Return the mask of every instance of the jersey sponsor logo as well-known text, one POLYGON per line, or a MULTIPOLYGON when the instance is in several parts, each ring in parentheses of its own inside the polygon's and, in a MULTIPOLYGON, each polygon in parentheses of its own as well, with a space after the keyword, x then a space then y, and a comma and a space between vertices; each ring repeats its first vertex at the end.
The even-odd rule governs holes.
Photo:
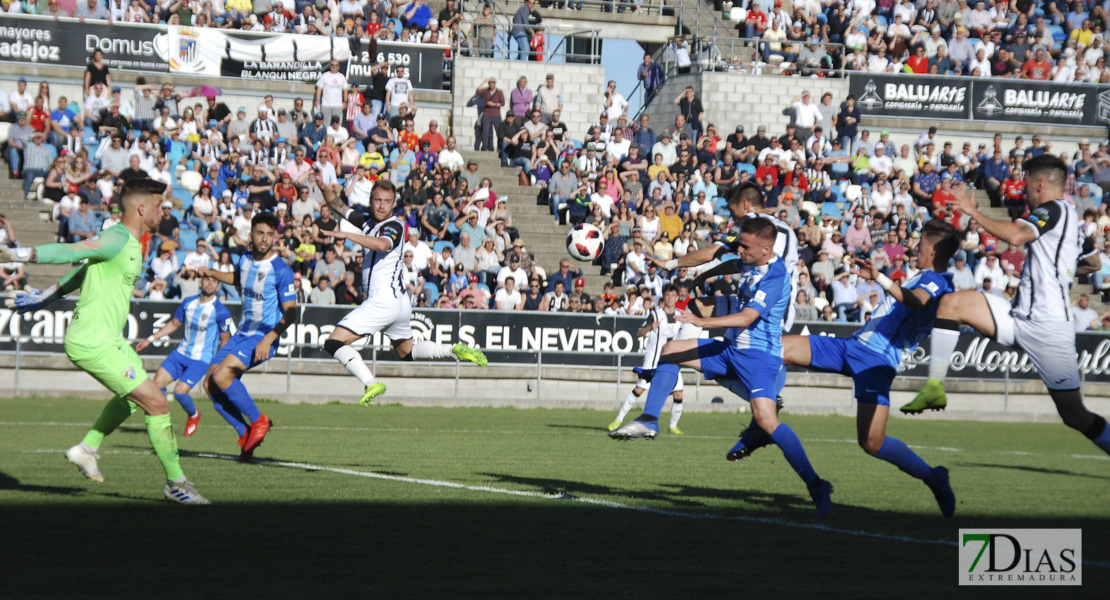
POLYGON ((258 301, 264 300, 263 294, 254 291, 249 289, 243 289, 242 292, 243 296, 248 297, 255 300, 260 300, 258 301))
POLYGON ((765 292, 761 290, 757 291, 752 299, 752 303, 753 302, 761 304, 765 304, 765 300, 766 296, 765 292))
POLYGON ((935 282, 930 282, 923 285, 922 287, 926 290, 932 295, 938 294, 938 287, 935 282))

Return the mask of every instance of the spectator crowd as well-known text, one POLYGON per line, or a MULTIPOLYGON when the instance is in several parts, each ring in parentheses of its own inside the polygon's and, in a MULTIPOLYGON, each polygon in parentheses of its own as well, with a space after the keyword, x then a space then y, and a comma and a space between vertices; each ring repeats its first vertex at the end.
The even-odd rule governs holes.
MULTIPOLYGON (((735 60, 729 70, 746 71, 777 56, 803 74, 827 75, 842 69, 853 71, 1016 78, 1044 81, 1102 83, 1110 81, 1106 65, 1110 5, 1092 0, 897 0, 747 0, 731 1, 713 0, 725 20, 734 23, 740 37, 761 40, 758 53, 750 66, 735 60)), ((689 66, 689 50, 680 50, 685 42, 670 43, 668 63, 681 67, 683 52, 689 66)))

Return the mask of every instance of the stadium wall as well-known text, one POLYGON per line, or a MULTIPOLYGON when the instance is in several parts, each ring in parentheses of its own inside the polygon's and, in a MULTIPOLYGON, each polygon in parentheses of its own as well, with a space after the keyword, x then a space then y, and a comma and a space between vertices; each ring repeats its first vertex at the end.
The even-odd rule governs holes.
POLYGON ((605 72, 602 65, 567 64, 457 57, 454 68, 454 86, 452 110, 453 119, 450 133, 456 137, 460 148, 472 149, 475 138, 474 126, 478 114, 476 108, 467 104, 481 83, 488 77, 495 77, 498 86, 505 94, 507 104, 509 94, 521 76, 527 77, 529 88, 534 90, 545 83, 546 74, 551 73, 555 75, 556 85, 561 88, 563 105, 562 120, 567 124, 573 138, 580 138, 590 125, 596 122, 604 105, 605 72))
MULTIPOLYGON (((616 410, 637 377, 630 369, 624 369, 619 380, 613 369, 584 369, 580 367, 492 366, 482 369, 470 365, 388 362, 371 363, 372 369, 390 389, 384 402, 412 406, 483 406, 529 408, 567 408, 616 410)), ((1040 381, 996 381, 950 380, 948 411, 913 418, 1059 423, 1059 416, 1040 381)), ((277 357, 246 376, 254 397, 290 403, 320 404, 338 402, 354 404, 362 393, 362 386, 335 361, 290 361, 277 357)), ((24 354, 17 359, 14 354, 0 354, 0 387, 8 396, 69 397, 104 400, 104 388, 85 373, 75 370, 63 354, 24 354)), ((783 394, 787 413, 854 416, 855 408, 850 380, 839 376, 801 373, 790 375, 783 394)), ((701 381, 697 373, 685 370, 685 411, 745 413, 748 405, 712 382, 701 381)), ((1110 413, 1110 384, 1085 384, 1087 407, 1100 414, 1110 413)), ((923 381, 919 378, 900 377, 895 381, 892 407, 910 401, 923 381)), ((146 358, 143 363, 150 374, 157 369, 161 358, 146 358)))

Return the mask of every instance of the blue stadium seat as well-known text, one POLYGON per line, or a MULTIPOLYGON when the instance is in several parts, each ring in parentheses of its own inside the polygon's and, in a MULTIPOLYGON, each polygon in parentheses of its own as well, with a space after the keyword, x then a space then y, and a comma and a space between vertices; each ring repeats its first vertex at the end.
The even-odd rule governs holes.
MULTIPOLYGON (((181 211, 187 213, 191 211, 193 200, 193 196, 186 190, 179 188, 175 188, 172 193, 172 196, 182 201, 182 206, 181 211)), ((181 220, 180 216, 177 217, 181 220)))
POLYGON ((1098 203, 1100 206, 1102 201, 1103 195, 1103 191, 1101 187, 1093 183, 1088 183, 1079 185, 1087 185, 1092 196, 1098 199, 1098 203))
POLYGON ((196 243, 199 236, 198 233, 191 229, 182 229, 179 234, 179 241, 181 249, 190 252, 196 249, 196 243))
POLYGON ((429 282, 424 285, 423 291, 427 296, 427 300, 429 305, 433 305, 437 301, 439 294, 439 288, 433 283, 429 282))
POLYGON ((739 173, 740 172, 747 172, 750 176, 754 176, 757 168, 753 165, 748 163, 734 163, 739 173))
POLYGON ((453 251, 454 245, 449 241, 438 241, 434 243, 433 249, 436 254, 441 253, 444 247, 451 248, 453 251))

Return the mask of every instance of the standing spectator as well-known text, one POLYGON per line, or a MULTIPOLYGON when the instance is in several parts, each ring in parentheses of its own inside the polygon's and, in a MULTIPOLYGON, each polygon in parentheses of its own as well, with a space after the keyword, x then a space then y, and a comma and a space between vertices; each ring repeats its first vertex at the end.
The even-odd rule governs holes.
POLYGON ((637 77, 643 84, 646 98, 648 103, 657 90, 662 87, 665 76, 660 66, 654 62, 651 53, 645 53, 643 60, 643 64, 639 66, 637 73, 637 77))
POLYGON ((496 87, 496 80, 488 77, 479 87, 475 93, 483 104, 484 108, 482 113, 480 138, 481 142, 481 150, 488 151, 494 151, 498 149, 496 133, 501 123, 501 107, 504 106, 505 100, 503 92, 496 87))
POLYGON ((556 86, 554 74, 548 73, 545 79, 545 83, 537 89, 534 99, 535 107, 539 109, 541 114, 541 120, 544 124, 551 125, 558 121, 554 116, 556 112, 561 112, 563 105, 562 95, 560 87, 556 86))
POLYGON ((530 41, 533 34, 532 27, 532 13, 535 9, 535 0, 526 0, 515 13, 512 21, 511 36, 517 47, 516 60, 528 60, 530 49, 530 41))
POLYGON ((510 94, 510 110, 517 118, 522 119, 526 117, 530 112, 535 99, 535 94, 527 86, 527 78, 523 76, 518 79, 517 85, 510 94))
POLYGON ((401 106, 406 104, 411 106, 415 104, 414 97, 413 86, 404 67, 397 67, 394 77, 387 82, 385 87, 386 93, 385 98, 385 102, 389 117, 392 118, 399 115, 401 106))
POLYGON ((818 106, 812 103, 810 92, 807 90, 793 100, 791 105, 794 111, 794 123, 797 127, 796 138, 803 140, 807 139, 813 135, 813 130, 818 124, 822 118, 822 114, 818 106))
POLYGON ((316 89, 314 103, 317 112, 323 114, 325 122, 330 122, 331 117, 342 117, 344 113, 343 100, 344 91, 350 87, 345 75, 339 72, 340 64, 339 60, 332 60, 328 72, 321 75, 316 82, 316 89))
MULTIPOLYGON (((682 115, 693 131, 696 138, 700 136, 704 130, 702 123, 704 115, 704 109, 699 98, 696 97, 692 86, 688 86, 674 99, 674 104, 679 106, 679 114, 682 115)), ((681 128, 675 128, 677 132, 681 128)))

